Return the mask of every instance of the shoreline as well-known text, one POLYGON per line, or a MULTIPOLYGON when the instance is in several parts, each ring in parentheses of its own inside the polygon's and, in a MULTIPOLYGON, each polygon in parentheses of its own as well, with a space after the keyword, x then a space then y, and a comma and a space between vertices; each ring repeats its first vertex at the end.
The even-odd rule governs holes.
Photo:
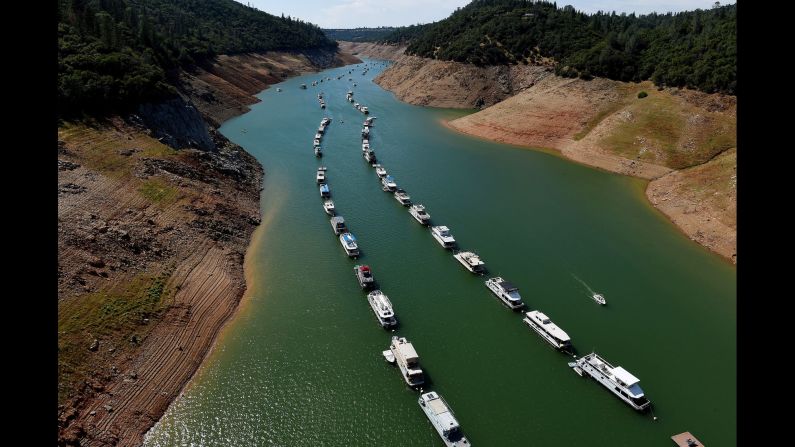
MULTIPOLYGON (((245 252, 242 265, 244 285, 243 293, 230 315, 223 322, 216 333, 212 337, 211 345, 204 354, 198 366, 180 388, 179 392, 172 398, 160 416, 143 434, 144 441, 151 431, 161 420, 171 406, 181 398, 205 369, 211 356, 217 353, 216 348, 221 339, 226 336, 236 320, 251 302, 252 289, 250 285, 253 281, 252 263, 254 259, 251 255, 258 241, 265 237, 265 232, 275 215, 275 210, 278 206, 269 208, 271 212, 266 215, 262 207, 262 201, 265 190, 262 184, 258 201, 261 221, 251 234, 245 252)), ((327 67, 314 70, 302 70, 292 76, 287 76, 276 83, 267 85, 261 90, 250 95, 259 102, 257 95, 277 84, 291 78, 319 72, 333 67, 327 67)), ((345 59, 352 56, 348 53, 339 52, 343 66, 355 63, 345 59)), ((246 110, 241 113, 233 115, 218 123, 218 128, 228 121, 243 115, 250 110, 246 110)), ((245 153, 253 157, 245 148, 239 146, 245 153)), ((264 171, 265 167, 257 161, 264 171)))
POLYGON ((190 387, 231 325, 251 301, 252 251, 274 215, 263 213, 264 166, 249 153, 216 132, 219 125, 248 111, 248 105, 261 101, 255 95, 289 78, 353 63, 359 59, 340 51, 315 61, 300 53, 271 53, 221 57, 206 71, 184 75, 190 83, 180 94, 201 113, 191 119, 200 119, 223 148, 204 157, 200 151, 180 150, 165 146, 145 131, 114 118, 113 125, 96 130, 80 124, 59 128, 59 266, 59 335, 59 445, 100 445, 139 446, 172 405, 190 387), (141 279, 158 273, 164 278, 163 299, 144 322, 128 322, 121 330, 135 332, 134 343, 124 343, 130 335, 107 333, 69 323, 76 315, 83 316, 105 300, 130 299, 123 290, 150 286, 141 279), (247 163, 245 168, 231 174, 217 167, 230 163, 247 163), (262 71, 272 61, 282 62, 271 75, 262 71), (100 349, 86 349, 93 339, 99 339, 100 349), (143 240, 148 244, 141 255, 126 250, 139 250, 143 240), (121 132, 129 135, 125 144, 116 136, 121 132), (205 99, 208 92, 216 97, 216 102, 205 99), (124 150, 125 145, 147 148, 124 150))
POLYGON ((253 275, 252 266, 253 258, 250 254, 261 239, 265 237, 265 232, 273 217, 274 213, 270 213, 268 218, 263 220, 260 225, 256 228, 252 234, 244 256, 243 269, 243 273, 246 286, 245 290, 236 307, 228 319, 224 322, 215 336, 209 348, 191 377, 183 384, 176 396, 169 403, 163 414, 143 435, 144 442, 151 431, 157 426, 173 404, 177 402, 195 383, 200 376, 206 369, 212 356, 217 353, 216 347, 223 338, 228 335, 238 317, 247 310, 247 306, 251 303, 252 288, 249 286, 252 282, 253 275))
POLYGON ((618 175, 635 179, 642 183, 642 188, 638 189, 643 199, 639 197, 639 201, 657 213, 678 232, 709 253, 716 255, 723 261, 736 268, 736 264, 731 257, 710 248, 694 239, 675 221, 673 217, 657 206, 649 197, 649 189, 652 182, 665 176, 650 179, 637 176, 626 173, 616 172, 601 166, 590 164, 584 161, 568 157, 563 151, 552 148, 538 147, 513 143, 497 141, 481 135, 469 133, 450 124, 452 120, 445 118, 441 118, 437 120, 440 125, 453 132, 483 141, 500 144, 517 148, 523 150, 530 150, 543 153, 557 157, 568 162, 572 162, 589 168, 598 170, 607 173, 618 175))

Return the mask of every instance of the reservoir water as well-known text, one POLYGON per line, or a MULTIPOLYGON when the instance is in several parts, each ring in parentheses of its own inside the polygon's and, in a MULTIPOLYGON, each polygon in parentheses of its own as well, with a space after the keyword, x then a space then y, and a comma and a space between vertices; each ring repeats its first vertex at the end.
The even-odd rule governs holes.
POLYGON ((225 123, 220 132, 261 160, 266 172, 262 197, 263 221, 246 256, 248 290, 237 316, 228 324, 200 372, 147 436, 145 446, 440 446, 444 445, 417 404, 418 393, 407 388, 398 370, 382 359, 392 334, 380 327, 354 277, 354 264, 370 264, 377 281, 393 303, 400 325, 395 333, 413 342, 429 381, 424 389, 438 391, 450 404, 473 446, 671 446, 670 436, 688 430, 710 446, 736 446, 736 268, 692 242, 646 202, 642 181, 585 167, 550 154, 470 138, 445 128, 440 122, 470 113, 405 105, 371 81, 383 68, 382 61, 366 60, 376 66, 363 76, 361 66, 348 66, 294 78, 263 91, 250 112, 225 123), (493 276, 499 275, 518 286, 528 310, 541 310, 570 335, 578 356, 594 351, 635 375, 653 405, 653 413, 638 414, 595 381, 577 376, 567 365, 572 358, 555 351, 491 294, 481 278, 468 272, 389 194, 382 191, 374 170, 362 158, 360 133, 365 116, 344 99, 347 90, 376 117, 370 140, 380 162, 417 203, 424 203, 435 224, 448 226, 462 248, 477 251, 493 276), (315 170, 325 164, 333 201, 359 243, 362 255, 357 262, 348 258, 331 228, 315 182, 315 170), (323 115, 333 119, 322 141, 324 157, 315 159, 311 142, 323 115), (600 306, 589 297, 587 287, 606 296, 607 306, 600 306), (316 96, 322 90, 328 108, 321 111, 316 96))

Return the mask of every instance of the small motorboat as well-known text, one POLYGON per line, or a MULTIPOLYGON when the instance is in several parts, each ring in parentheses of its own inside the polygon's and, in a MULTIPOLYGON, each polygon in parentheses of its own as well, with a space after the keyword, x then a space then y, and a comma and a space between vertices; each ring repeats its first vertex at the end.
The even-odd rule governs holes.
POLYGON ((391 350, 384 350, 386 351, 382 351, 382 354, 385 359, 388 363, 393 364, 395 363, 395 357, 391 350))
POLYGON ((602 294, 597 293, 593 293, 592 298, 598 303, 602 305, 606 305, 606 300, 602 294))
POLYGON ((315 146, 314 151, 315 156, 318 157, 322 157, 322 151, 320 146, 315 146))
POLYGON ((329 187, 327 184, 324 183, 320 184, 319 189, 321 197, 326 198, 330 197, 331 196, 329 187))

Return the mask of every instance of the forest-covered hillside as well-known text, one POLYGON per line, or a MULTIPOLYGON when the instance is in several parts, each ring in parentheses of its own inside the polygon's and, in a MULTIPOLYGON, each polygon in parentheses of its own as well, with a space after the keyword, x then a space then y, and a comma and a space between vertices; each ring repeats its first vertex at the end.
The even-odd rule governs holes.
POLYGON ((689 87, 708 92, 736 93, 736 5, 721 6, 716 2, 711 9, 676 13, 640 15, 603 12, 588 15, 568 6, 559 8, 556 3, 526 0, 474 0, 468 6, 458 9, 447 19, 422 27, 410 40, 407 53, 425 57, 483 65, 530 63, 549 57, 555 61, 558 75, 587 77, 598 76, 625 81, 653 80, 658 85, 689 87))
POLYGON ((176 69, 204 61, 216 55, 275 50, 336 49, 336 43, 326 37, 318 26, 288 17, 277 17, 231 0, 58 0, 58 96, 60 113, 64 115, 124 110, 140 103, 172 94, 173 89, 169 84, 169 75, 176 69))
POLYGON ((375 28, 363 28, 341 29, 323 29, 323 31, 329 39, 334 40, 357 42, 375 42, 382 41, 384 37, 388 36, 398 28, 392 27, 379 27, 375 28))

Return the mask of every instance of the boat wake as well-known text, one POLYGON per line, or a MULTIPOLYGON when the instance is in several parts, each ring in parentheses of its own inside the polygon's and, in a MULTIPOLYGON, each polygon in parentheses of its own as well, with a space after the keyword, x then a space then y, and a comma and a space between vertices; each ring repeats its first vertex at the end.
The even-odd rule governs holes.
POLYGON ((584 286, 588 291, 589 292, 588 295, 589 298, 596 294, 585 282, 575 275, 573 273, 572 276, 584 286))
POLYGON ((582 280, 575 275, 573 273, 572 276, 584 286, 588 291, 588 297, 591 298, 601 305, 605 305, 606 301, 603 295, 595 292, 582 280))

